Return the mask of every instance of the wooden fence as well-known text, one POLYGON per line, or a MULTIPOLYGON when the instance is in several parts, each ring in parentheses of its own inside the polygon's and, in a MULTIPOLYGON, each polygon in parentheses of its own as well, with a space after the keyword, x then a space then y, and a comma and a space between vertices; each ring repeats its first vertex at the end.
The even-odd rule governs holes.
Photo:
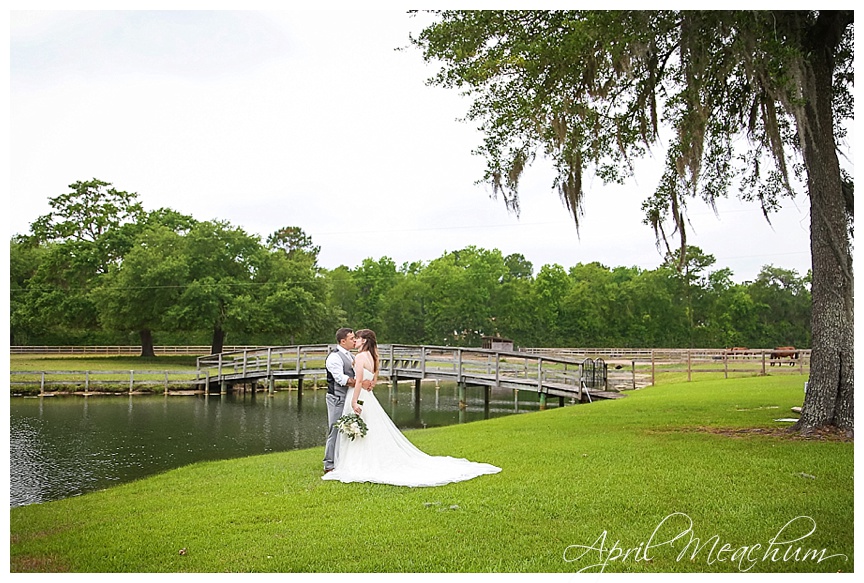
MULTIPOLYGON (((130 345, 126 346, 10 346, 10 354, 35 354, 82 355, 103 355, 138 356, 141 352, 141 346, 130 345)), ((208 345, 191 345, 187 346, 154 346, 155 355, 192 355, 197 356, 210 354, 212 348, 208 345)), ((232 346, 223 347, 225 352, 249 349, 267 348, 258 346, 232 346)))
POLYGON ((47 394, 51 388, 60 388, 77 392, 89 393, 102 391, 109 392, 124 392, 133 393, 142 389, 160 389, 167 394, 172 389, 188 391, 200 391, 197 381, 198 376, 196 371, 170 370, 166 371, 142 370, 79 370, 75 371, 10 371, 10 386, 14 392, 14 387, 31 387, 38 386, 40 394, 47 394))
POLYGON ((610 376, 615 375, 614 371, 630 369, 634 380, 641 376, 645 385, 655 385, 658 375, 665 373, 686 373, 687 380, 691 381, 695 373, 722 373, 725 379, 731 374, 765 375, 769 374, 809 374, 810 367, 811 349, 797 349, 791 354, 773 349, 646 349, 612 348, 526 348, 524 352, 569 358, 603 358, 609 366, 610 376))
MULTIPOLYGON (((655 384, 658 376, 668 373, 686 374, 688 382, 695 375, 706 373, 722 374, 726 379, 731 374, 763 375, 768 374, 809 374, 811 349, 798 349, 796 358, 772 358, 773 349, 715 349, 633 348, 522 348, 518 351, 527 355, 551 357, 579 361, 602 358, 608 366, 608 386, 617 390, 634 389, 655 384)), ((141 346, 14 346, 9 349, 12 354, 75 355, 140 355, 141 346)), ((218 358, 217 354, 210 358, 210 346, 202 345, 185 346, 154 346, 157 355, 184 355, 205 356, 205 362, 218 358)), ((245 351, 268 350, 266 346, 226 346, 223 351, 238 353, 245 351)), ((296 362, 286 362, 280 366, 297 366, 296 362)))

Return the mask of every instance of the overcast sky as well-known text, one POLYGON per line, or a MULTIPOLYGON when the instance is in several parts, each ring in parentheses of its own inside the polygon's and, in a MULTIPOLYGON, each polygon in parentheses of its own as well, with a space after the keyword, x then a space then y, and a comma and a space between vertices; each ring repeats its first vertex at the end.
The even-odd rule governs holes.
MULTIPOLYGON (((638 164, 636 178, 623 186, 604 187, 599 179, 587 181, 585 213, 579 235, 552 186, 553 176, 542 159, 526 172, 521 189, 521 216, 512 215, 479 180, 485 163, 470 152, 482 139, 473 126, 459 121, 469 103, 455 91, 425 85, 435 71, 407 41, 426 22, 398 10, 315 12, 103 12, 11 12, 10 233, 26 233, 32 220, 49 211, 48 198, 67 192, 72 182, 97 178, 138 194, 146 210, 167 206, 202 220, 223 219, 263 237, 283 226, 298 225, 321 247, 320 265, 356 267, 364 258, 388 256, 396 262, 427 261, 469 245, 522 254, 536 267, 555 262, 567 268, 582 261, 653 269, 663 262, 650 228, 642 224, 641 202, 652 192, 659 174, 663 152, 638 164)), ((718 203, 719 217, 703 204, 691 202, 689 242, 716 256, 715 268, 730 267, 736 281, 752 280, 765 263, 806 273, 809 266, 809 204, 803 193, 767 223, 757 205, 732 199, 718 203)))

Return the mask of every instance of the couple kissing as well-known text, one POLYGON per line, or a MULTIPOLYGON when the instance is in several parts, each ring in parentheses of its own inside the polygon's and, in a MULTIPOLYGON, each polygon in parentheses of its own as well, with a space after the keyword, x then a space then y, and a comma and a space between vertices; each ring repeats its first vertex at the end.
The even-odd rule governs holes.
POLYGON ((343 482, 369 482, 412 487, 434 486, 471 479, 480 475, 499 473, 501 469, 490 464, 474 462, 449 456, 431 456, 421 451, 404 436, 377 400, 373 388, 378 379, 380 363, 376 333, 368 328, 355 332, 349 328, 340 328, 336 333, 336 348, 331 351, 326 360, 328 432, 324 458, 324 480, 335 480, 343 482), (358 414, 369 430, 363 438, 353 439, 338 431, 337 422, 342 415, 358 414), (356 357, 351 354, 352 348, 357 350, 356 357))

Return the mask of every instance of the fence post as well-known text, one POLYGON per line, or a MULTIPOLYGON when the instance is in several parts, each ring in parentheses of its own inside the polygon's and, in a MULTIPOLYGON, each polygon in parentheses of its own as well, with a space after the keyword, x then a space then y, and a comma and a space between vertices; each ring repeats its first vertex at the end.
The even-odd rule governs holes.
MULTIPOLYGON (((656 386, 655 373, 655 350, 651 348, 651 382, 652 386, 656 386)), ((607 386, 608 384, 608 375, 607 377, 607 386)))
POLYGON ((728 351, 724 351, 723 359, 724 361, 724 378, 728 379, 728 351))
POLYGON ((636 390, 636 386, 635 365, 635 360, 631 360, 632 381, 632 386, 633 390, 636 390))
POLYGON ((692 370, 691 361, 691 349, 687 349, 687 364, 688 382, 692 381, 691 380, 691 374, 692 370))
POLYGON ((762 357, 762 376, 765 376, 766 374, 765 352, 764 350, 763 350, 761 355, 762 357))

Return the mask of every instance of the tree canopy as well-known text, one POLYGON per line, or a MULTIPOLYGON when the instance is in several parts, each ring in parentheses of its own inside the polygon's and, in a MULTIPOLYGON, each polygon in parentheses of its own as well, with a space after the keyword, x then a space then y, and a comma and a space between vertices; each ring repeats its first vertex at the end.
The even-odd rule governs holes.
POLYGON ((459 89, 472 98, 466 119, 477 123, 485 138, 475 152, 487 160, 484 178, 511 209, 519 210, 519 177, 538 155, 549 157, 556 168, 553 184, 578 226, 584 195, 583 171, 590 170, 607 182, 619 182, 633 174, 632 162, 667 139, 665 171, 653 194, 644 201, 645 219, 669 253, 668 235, 678 232, 679 270, 687 261, 686 205, 689 198, 700 197, 710 204, 736 187, 743 198, 758 201, 766 216, 794 192, 796 177, 805 182, 811 205, 811 233, 814 367, 799 429, 831 425, 850 430, 853 424, 852 264, 850 238, 854 206, 851 176, 841 171, 836 154, 845 135, 845 121, 852 118, 853 44, 853 11, 446 11, 434 11, 435 21, 411 39, 427 61, 440 67, 430 83, 459 89))

